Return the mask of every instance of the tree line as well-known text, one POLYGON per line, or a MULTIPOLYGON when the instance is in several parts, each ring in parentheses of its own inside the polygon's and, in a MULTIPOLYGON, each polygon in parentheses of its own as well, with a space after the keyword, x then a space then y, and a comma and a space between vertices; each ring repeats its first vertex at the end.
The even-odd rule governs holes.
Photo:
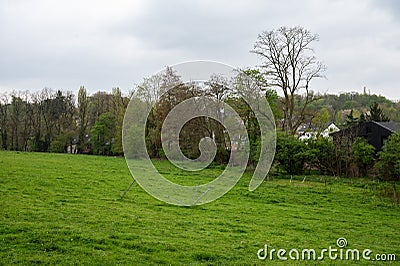
POLYGON ((122 120, 129 98, 123 96, 119 88, 114 88, 111 93, 99 92, 89 96, 85 87, 80 87, 77 98, 71 91, 54 90, 46 88, 38 92, 20 91, 14 91, 10 93, 4 93, 0 95, 0 143, 3 150, 50 152, 88 153, 92 154, 109 155, 113 154, 122 155, 122 137, 120 132, 122 128, 122 120))
MULTIPOLYGON (((336 145, 328 139, 318 137, 305 142, 299 141, 297 134, 300 127, 306 125, 310 128, 323 129, 330 123, 334 121, 343 126, 348 126, 371 118, 373 111, 384 115, 381 105, 391 117, 380 117, 386 120, 400 120, 399 114, 400 106, 380 96, 370 95, 365 88, 363 93, 343 93, 339 95, 323 95, 312 92, 312 80, 323 78, 326 67, 317 59, 312 46, 320 37, 301 27, 282 27, 277 29, 260 33, 251 52, 260 57, 260 67, 238 70, 236 80, 227 80, 223 77, 216 75, 211 76, 202 90, 194 84, 182 82, 178 73, 169 67, 161 74, 146 78, 127 96, 123 96, 119 88, 114 88, 111 93, 101 92, 89 95, 84 87, 80 88, 77 96, 68 91, 45 89, 39 92, 31 93, 25 90, 0 95, 0 140, 1 148, 7 150, 85 153, 103 155, 123 155, 122 130, 124 116, 129 100, 144 106, 156 102, 146 122, 146 142, 147 150, 151 158, 165 158, 161 142, 161 128, 168 113, 179 103, 189 98, 204 95, 214 98, 218 102, 227 103, 237 111, 247 129, 250 147, 249 167, 257 165, 260 146, 260 130, 253 111, 240 97, 240 92, 234 84, 246 76, 255 82, 261 93, 254 93, 256 97, 265 97, 269 104, 273 113, 278 131, 275 166, 289 174, 299 174, 315 169, 330 175, 349 176, 355 165, 361 175, 365 174, 372 160, 381 162, 390 157, 393 170, 400 165, 399 159, 384 155, 370 155, 370 147, 361 140, 341 146, 336 145), (165 88, 174 83, 174 88, 165 93, 165 88), (371 105, 371 111, 367 113, 366 107, 371 105)), ((217 148, 215 162, 224 164, 228 161, 231 148, 227 132, 222 125, 215 120, 200 117, 187 122, 179 135, 180 148, 188 158, 197 158, 200 152, 198 146, 199 141, 205 136, 213 139, 217 148)), ((392 147, 385 147, 383 152, 397 146, 390 141, 392 147)), ((134 137, 136 128, 130 128, 130 135, 134 137)), ((397 138, 393 137, 395 144, 397 138)))

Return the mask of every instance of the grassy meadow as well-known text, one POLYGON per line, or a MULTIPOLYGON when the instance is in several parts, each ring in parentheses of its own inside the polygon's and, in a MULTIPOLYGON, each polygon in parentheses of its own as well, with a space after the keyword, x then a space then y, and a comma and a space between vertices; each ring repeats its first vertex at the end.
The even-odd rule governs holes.
MULTIPOLYGON (((257 251, 266 245, 276 249, 314 249, 318 251, 329 246, 336 247, 336 240, 341 237, 347 238, 349 248, 362 250, 369 249, 376 253, 397 254, 397 262, 373 262, 373 265, 395 265, 400 259, 400 208, 397 203, 387 198, 378 188, 387 186, 386 195, 392 186, 361 179, 349 180, 315 176, 309 177, 302 183, 303 176, 292 179, 275 177, 265 182, 255 191, 249 192, 247 188, 251 177, 250 173, 245 174, 233 189, 217 201, 204 205, 192 207, 180 207, 166 204, 151 197, 135 183, 122 200, 121 196, 133 179, 123 158, 41 153, 0 152, 0 265, 24 264, 84 265, 267 265, 274 263, 281 265, 311 265, 316 263, 326 265, 353 265, 355 261, 333 261, 326 258, 322 261, 298 261, 258 260, 257 251)), ((221 167, 211 167, 200 174, 184 172, 163 161, 154 161, 158 168, 171 180, 184 183, 199 179, 210 180, 221 172, 221 167)), ((371 261, 360 260, 359 265, 371 265, 371 261)))

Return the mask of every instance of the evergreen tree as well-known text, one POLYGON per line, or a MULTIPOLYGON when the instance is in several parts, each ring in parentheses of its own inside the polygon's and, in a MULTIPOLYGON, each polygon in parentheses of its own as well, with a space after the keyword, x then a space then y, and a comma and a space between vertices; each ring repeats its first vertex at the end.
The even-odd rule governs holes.
POLYGON ((366 114, 366 117, 368 121, 382 122, 386 122, 390 121, 389 117, 385 115, 377 102, 374 102, 370 107, 369 114, 366 114))

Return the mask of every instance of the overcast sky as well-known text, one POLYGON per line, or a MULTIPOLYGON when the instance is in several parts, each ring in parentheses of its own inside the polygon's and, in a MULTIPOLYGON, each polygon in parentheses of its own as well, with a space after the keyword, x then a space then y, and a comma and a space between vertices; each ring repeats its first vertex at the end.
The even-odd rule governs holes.
POLYGON ((327 65, 326 78, 312 83, 312 89, 320 92, 337 93, 347 91, 362 91, 365 85, 372 93, 381 94, 392 99, 400 100, 400 0, 279 0, 264 0, 256 1, 248 0, 156 1, 134 0, 95 1, 75 0, 64 1, 40 0, 0 0, 0 91, 25 90, 36 91, 45 87, 77 91, 82 84, 91 92, 101 90, 110 91, 114 87, 120 87, 125 93, 143 79, 157 72, 166 66, 190 60, 209 60, 218 61, 236 67, 253 67, 261 63, 259 58, 250 52, 260 32, 284 26, 302 26, 320 35, 320 41, 315 44, 316 56, 327 65))

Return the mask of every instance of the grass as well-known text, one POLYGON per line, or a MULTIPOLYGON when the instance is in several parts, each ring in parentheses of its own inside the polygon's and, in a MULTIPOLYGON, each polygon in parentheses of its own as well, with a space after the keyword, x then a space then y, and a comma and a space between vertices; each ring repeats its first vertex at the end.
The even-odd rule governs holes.
MULTIPOLYGON (((246 173, 234 188, 220 199, 209 204, 193 207, 179 207, 166 204, 153 198, 135 183, 122 201, 121 196, 132 180, 123 158, 57 154, 0 152, 0 264, 41 264, 116 265, 264 265, 271 264, 270 260, 260 261, 256 252, 267 244, 270 248, 299 249, 313 248, 318 251, 329 246, 336 247, 336 240, 340 237, 346 237, 349 249, 370 249, 375 253, 396 254, 400 260, 400 207, 372 189, 372 182, 365 180, 336 180, 329 177, 326 185, 321 177, 308 177, 304 183, 301 176, 292 180, 275 178, 265 182, 253 193, 247 190, 251 175, 246 173)), ((171 180, 191 184, 190 180, 198 180, 198 174, 183 172, 162 161, 155 161, 156 166, 171 180)), ((221 172, 221 167, 213 167, 202 172, 207 181, 221 172)), ((278 261, 275 256, 274 262, 280 265, 302 265, 318 263, 307 261, 278 261)), ((326 257, 320 264, 352 265, 355 261, 331 261, 326 257)), ((368 261, 362 260, 357 264, 370 265, 368 261)))

